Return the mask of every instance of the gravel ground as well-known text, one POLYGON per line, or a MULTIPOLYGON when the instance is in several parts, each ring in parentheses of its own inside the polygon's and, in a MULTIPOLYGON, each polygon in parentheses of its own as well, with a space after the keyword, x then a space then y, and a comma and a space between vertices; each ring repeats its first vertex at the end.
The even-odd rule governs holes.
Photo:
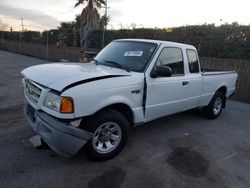
POLYGON ((35 149, 28 140, 35 135, 23 115, 23 96, 20 71, 29 66, 48 62, 43 60, 2 51, 0 51, 0 187, 74 187, 105 188, 134 187, 138 188, 185 187, 216 187, 220 188, 229 187, 250 187, 250 105, 228 100, 227 107, 217 120, 208 120, 201 115, 197 109, 162 118, 131 130, 128 143, 124 150, 114 159, 103 162, 95 162, 88 159, 83 152, 71 158, 62 158, 49 149, 35 149))

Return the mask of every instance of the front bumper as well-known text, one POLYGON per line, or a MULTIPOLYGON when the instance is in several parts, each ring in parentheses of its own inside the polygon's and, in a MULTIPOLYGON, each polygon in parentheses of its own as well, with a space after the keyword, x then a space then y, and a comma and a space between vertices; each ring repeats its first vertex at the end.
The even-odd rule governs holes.
POLYGON ((53 117, 42 111, 37 111, 32 108, 28 103, 29 102, 25 101, 24 111, 26 116, 29 123, 32 127, 35 132, 40 135, 45 142, 56 152, 64 156, 68 157, 73 155, 77 153, 83 146, 92 136, 92 134, 88 132, 81 129, 70 126, 67 122, 65 122, 53 117))

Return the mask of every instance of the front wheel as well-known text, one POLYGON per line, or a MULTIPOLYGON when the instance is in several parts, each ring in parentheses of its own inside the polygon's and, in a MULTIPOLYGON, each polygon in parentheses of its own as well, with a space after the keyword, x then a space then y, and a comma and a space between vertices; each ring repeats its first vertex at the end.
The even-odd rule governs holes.
POLYGON ((206 116, 211 119, 215 119, 216 118, 220 115, 222 111, 223 105, 225 98, 221 92, 219 91, 217 91, 213 97, 208 105, 209 106, 203 107, 203 110, 206 116))
POLYGON ((93 137, 88 141, 87 146, 87 153, 92 159, 97 160, 107 160, 112 158, 116 156, 122 150, 126 143, 127 139, 128 126, 129 124, 125 117, 123 116, 119 112, 108 110, 106 110, 99 113, 94 116, 88 121, 87 130, 93 133, 93 137))

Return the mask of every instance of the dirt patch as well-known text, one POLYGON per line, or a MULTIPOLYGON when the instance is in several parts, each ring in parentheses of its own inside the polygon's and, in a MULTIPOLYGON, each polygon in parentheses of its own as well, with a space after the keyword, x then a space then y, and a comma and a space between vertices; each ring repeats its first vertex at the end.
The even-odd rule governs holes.
POLYGON ((173 150, 170 154, 167 160, 168 164, 177 170, 177 171, 189 176, 194 177, 202 177, 206 175, 209 168, 209 161, 204 158, 201 154, 189 148, 176 147, 173 150))
POLYGON ((105 172, 102 174, 96 177, 88 182, 88 187, 91 188, 119 188, 125 179, 126 173, 126 171, 120 168, 116 168, 110 171, 105 172))

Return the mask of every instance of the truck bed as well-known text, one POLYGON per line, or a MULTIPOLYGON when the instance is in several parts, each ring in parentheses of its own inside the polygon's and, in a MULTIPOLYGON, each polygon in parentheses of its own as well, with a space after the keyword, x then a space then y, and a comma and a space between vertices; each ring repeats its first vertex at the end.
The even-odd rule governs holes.
POLYGON ((214 95, 215 91, 217 91, 220 87, 224 86, 226 87, 226 91, 225 96, 228 97, 232 95, 234 93, 235 89, 235 84, 237 77, 237 73, 234 71, 227 71, 207 69, 202 69, 203 83, 203 89, 201 97, 201 106, 203 106, 207 105, 214 95))
POLYGON ((226 74, 233 74, 237 72, 233 71, 226 71, 222 70, 210 69, 202 68, 202 75, 205 76, 215 75, 226 74))

